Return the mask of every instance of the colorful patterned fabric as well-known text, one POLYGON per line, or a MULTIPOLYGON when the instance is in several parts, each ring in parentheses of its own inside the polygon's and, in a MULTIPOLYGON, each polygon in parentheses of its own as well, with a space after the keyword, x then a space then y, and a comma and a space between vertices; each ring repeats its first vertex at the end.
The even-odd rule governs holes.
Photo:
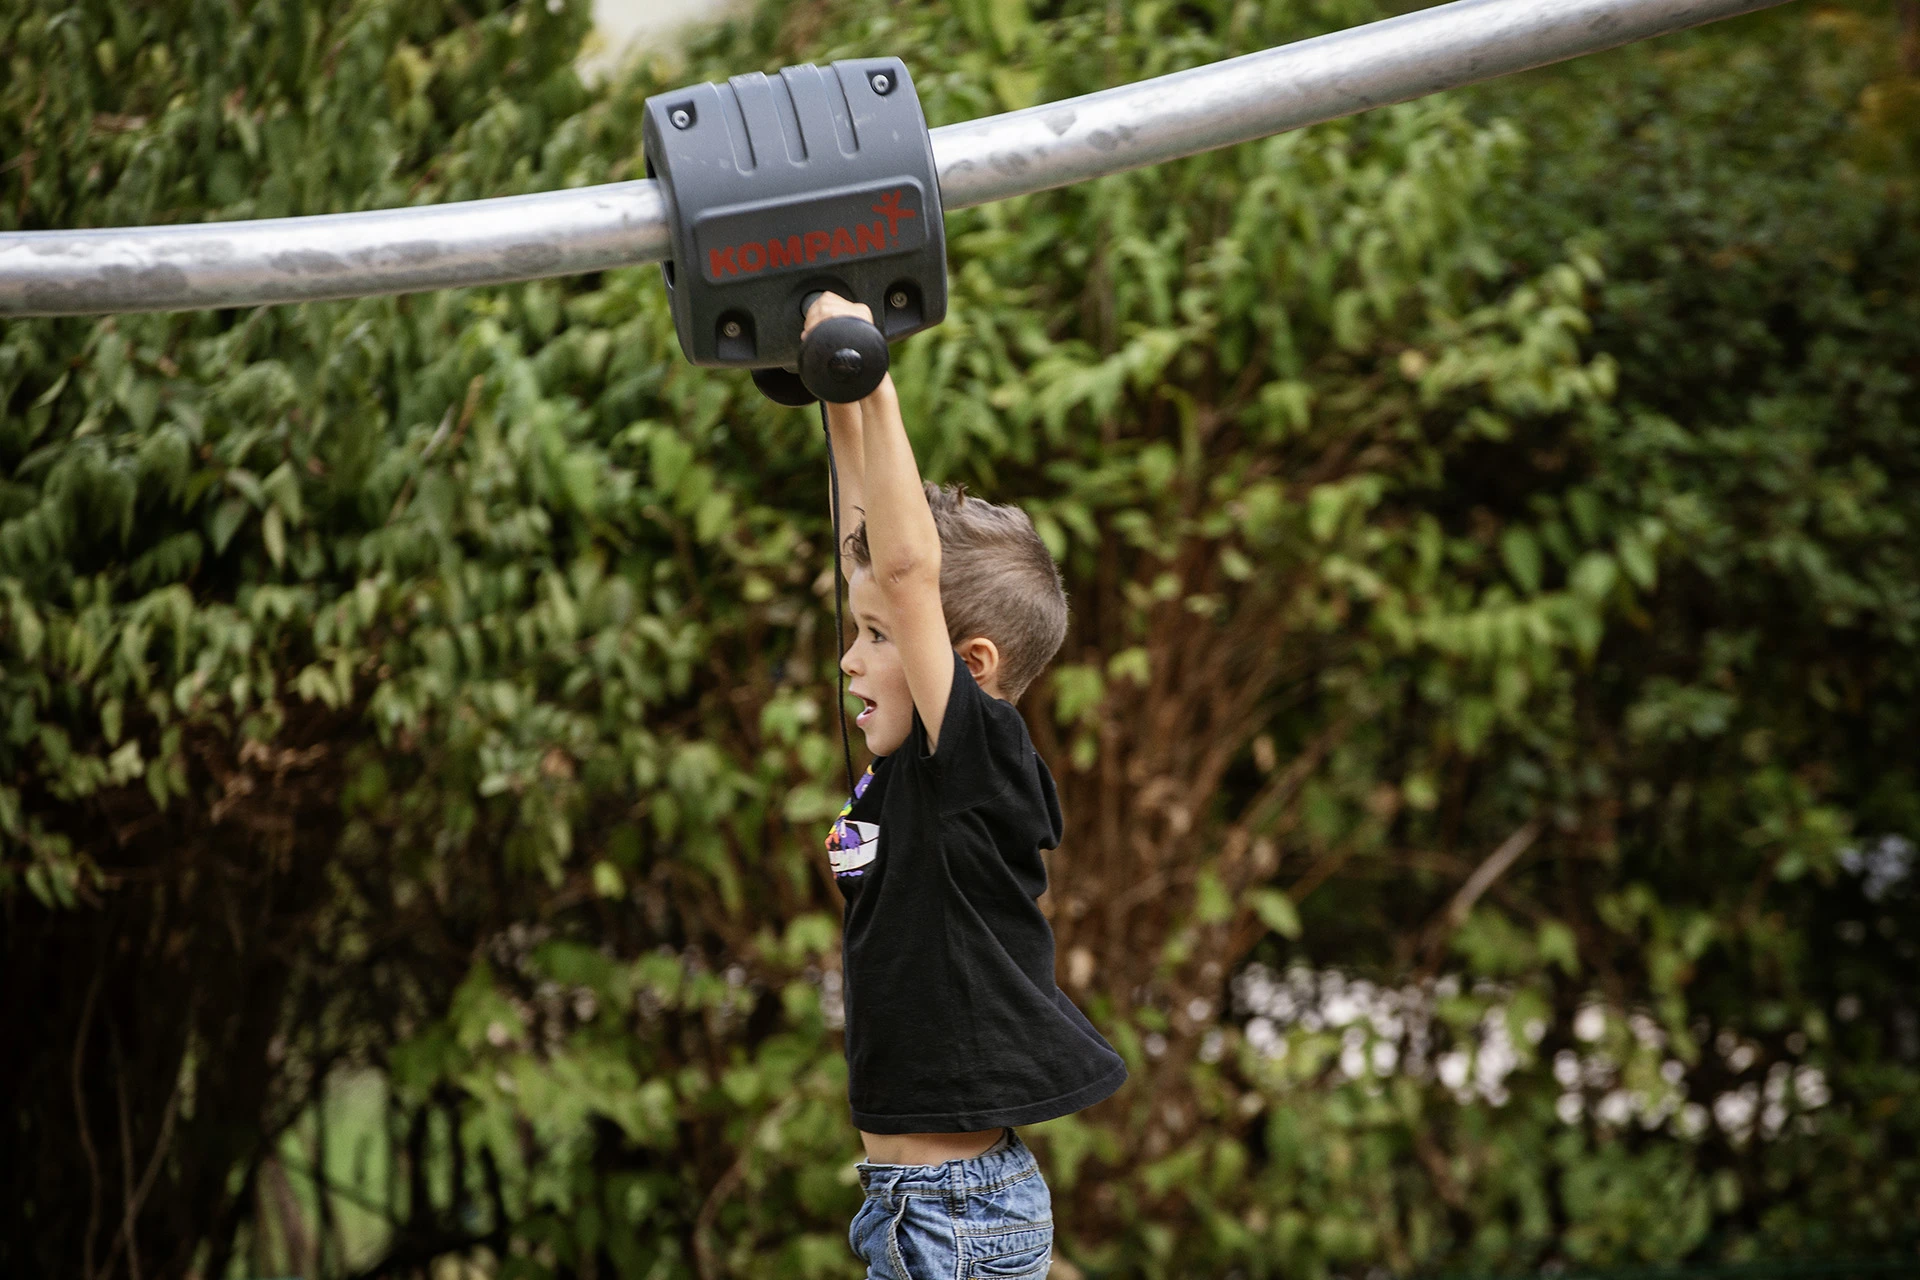
POLYGON ((850 821, 849 816, 855 803, 865 794, 874 777, 874 769, 872 763, 854 786, 853 794, 840 811, 825 842, 830 862, 837 879, 860 877, 877 852, 879 829, 875 824, 850 821))

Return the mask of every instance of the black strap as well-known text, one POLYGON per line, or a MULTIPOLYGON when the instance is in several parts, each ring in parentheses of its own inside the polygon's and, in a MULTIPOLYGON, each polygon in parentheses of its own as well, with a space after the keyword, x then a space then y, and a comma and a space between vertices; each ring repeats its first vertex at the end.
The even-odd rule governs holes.
POLYGON ((832 551, 835 581, 835 660, 837 696, 835 702, 836 716, 839 722, 849 797, 853 795, 855 783, 845 709, 845 673, 840 663, 841 647, 844 643, 842 547, 840 520, 840 502, 836 466, 825 402, 819 402, 820 416, 829 461, 831 517, 834 541, 832 551))

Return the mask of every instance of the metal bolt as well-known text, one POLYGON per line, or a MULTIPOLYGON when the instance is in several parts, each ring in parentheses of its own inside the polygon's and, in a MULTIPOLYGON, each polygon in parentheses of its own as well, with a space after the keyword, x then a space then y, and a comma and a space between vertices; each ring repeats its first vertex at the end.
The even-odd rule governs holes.
POLYGON ((722 335, 729 339, 739 338, 743 332, 743 327, 738 320, 729 320, 722 325, 722 335))
POLYGON ((670 121, 676 128, 685 130, 692 124, 692 113, 685 108, 675 108, 670 115, 670 121))
POLYGON ((876 93, 883 96, 889 94, 893 86, 890 76, 884 73, 875 73, 871 79, 871 85, 876 93))
POLYGON ((897 290, 889 295, 888 305, 895 309, 904 309, 908 304, 909 298, 905 290, 897 290))

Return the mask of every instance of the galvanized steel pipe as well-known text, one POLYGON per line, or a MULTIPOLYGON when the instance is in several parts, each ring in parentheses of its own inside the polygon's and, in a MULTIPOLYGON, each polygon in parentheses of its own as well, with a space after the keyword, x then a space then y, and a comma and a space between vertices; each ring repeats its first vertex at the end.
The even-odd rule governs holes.
MULTIPOLYGON (((1014 197, 1215 149, 1776 5, 1785 0, 1458 0, 1431 9, 1086 96, 936 129, 932 135, 943 204, 951 210, 1014 197)), ((68 315, 246 306, 513 282, 662 260, 670 254, 665 204, 656 182, 635 181, 523 196, 350 214, 152 227, 0 234, 0 316, 68 315)))

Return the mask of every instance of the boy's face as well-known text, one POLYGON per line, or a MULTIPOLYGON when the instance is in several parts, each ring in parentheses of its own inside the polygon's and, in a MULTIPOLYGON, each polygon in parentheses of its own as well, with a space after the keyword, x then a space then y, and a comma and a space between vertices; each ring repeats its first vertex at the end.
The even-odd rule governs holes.
POLYGON ((856 568, 849 581, 849 599, 858 634, 843 656, 840 666, 849 678, 849 691, 867 703, 855 723, 863 731, 869 751, 876 756, 890 755, 905 742, 912 728, 913 703, 900 653, 893 643, 892 620, 885 596, 873 582, 869 571, 856 568))

